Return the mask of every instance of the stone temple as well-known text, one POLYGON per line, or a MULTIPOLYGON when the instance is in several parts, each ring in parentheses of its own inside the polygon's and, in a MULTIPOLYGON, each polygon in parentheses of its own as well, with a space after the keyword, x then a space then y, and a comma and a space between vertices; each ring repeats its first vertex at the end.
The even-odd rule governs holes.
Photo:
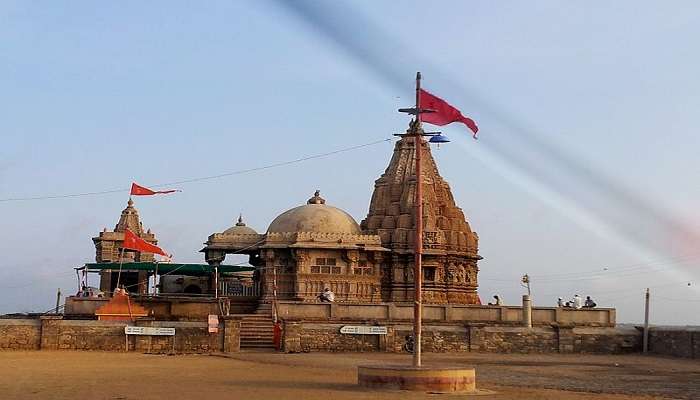
MULTIPOLYGON (((256 267, 261 286, 261 301, 265 303, 274 299, 313 302, 326 287, 335 293, 335 302, 405 302, 413 300, 413 275, 415 216, 415 149, 413 138, 403 138, 395 144, 393 155, 387 169, 375 183, 367 217, 359 225, 348 213, 329 204, 318 191, 304 204, 286 211, 274 218, 265 233, 258 233, 240 221, 223 232, 210 235, 203 251, 209 265, 220 265, 228 254, 248 254, 251 265, 256 267)), ((424 174, 420 178, 424 193, 424 244, 423 267, 424 302, 440 304, 479 304, 477 276, 478 272, 478 236, 471 229, 462 211, 456 204, 448 184, 440 175, 427 142, 422 142, 424 174)))
POLYGON ((229 228, 209 236, 202 250, 206 263, 186 264, 154 261, 152 254, 123 250, 124 233, 127 228, 150 244, 157 244, 156 233, 144 228, 131 199, 112 231, 106 229, 93 238, 96 262, 75 269, 81 276, 79 293, 66 298, 64 316, 42 317, 39 327, 35 321, 26 322, 41 336, 34 348, 61 349, 73 348, 118 351, 133 349, 151 352, 235 352, 244 349, 275 349, 287 352, 318 351, 368 351, 405 352, 412 333, 414 289, 415 191, 420 182, 423 192, 423 266, 422 345, 425 352, 513 351, 522 352, 625 352, 639 347, 639 333, 635 328, 615 328, 616 310, 612 308, 577 309, 560 307, 533 307, 528 296, 523 296, 522 305, 481 305, 478 294, 478 237, 455 202, 449 185, 440 175, 427 142, 421 141, 422 177, 414 176, 416 153, 413 136, 398 139, 386 170, 375 180, 367 215, 359 223, 349 214, 333 205, 333 198, 317 191, 293 208, 270 218, 270 224, 263 232, 246 225, 242 217, 229 228), (175 329, 174 336, 142 337, 127 333, 127 328, 175 329), (225 263, 228 255, 247 255, 248 265, 225 263), (321 302, 318 296, 327 287, 335 293, 334 302, 321 302), (89 273, 100 273, 100 289, 89 286, 89 273))

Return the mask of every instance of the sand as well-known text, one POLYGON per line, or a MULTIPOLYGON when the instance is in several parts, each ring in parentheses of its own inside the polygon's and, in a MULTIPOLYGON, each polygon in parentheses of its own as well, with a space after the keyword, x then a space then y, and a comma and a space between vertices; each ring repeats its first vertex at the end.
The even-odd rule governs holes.
POLYGON ((410 363, 410 356, 378 353, 336 353, 284 354, 249 352, 227 355, 151 355, 134 353, 66 352, 37 351, 33 352, 0 352, 0 399, 172 399, 299 399, 341 400, 346 399, 420 399, 430 398, 465 399, 641 399, 664 398, 700 399, 700 361, 634 355, 624 356, 569 355, 437 354, 425 354, 425 363, 467 364, 476 366, 477 384, 486 393, 478 396, 446 395, 392 391, 386 392, 369 391, 356 386, 356 368, 358 364, 391 363, 410 363))

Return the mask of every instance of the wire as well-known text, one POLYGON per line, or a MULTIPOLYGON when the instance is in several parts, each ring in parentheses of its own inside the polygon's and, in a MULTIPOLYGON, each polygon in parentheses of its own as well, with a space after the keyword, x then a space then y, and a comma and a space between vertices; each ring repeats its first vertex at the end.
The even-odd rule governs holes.
MULTIPOLYGON (((270 169, 302 162, 314 159, 322 158, 341 153, 355 150, 394 140, 392 137, 375 141, 343 148, 329 152, 306 156, 287 161, 279 162, 258 167, 228 172, 220 174, 193 178, 149 185, 151 187, 160 187, 172 185, 177 185, 223 178, 229 176, 238 175, 270 169)), ((28 201, 37 200, 44 200, 70 198, 101 195, 124 192, 130 191, 130 188, 121 188, 119 189, 113 189, 98 191, 58 195, 48 195, 25 197, 16 197, 0 198, 0 202, 28 201)))
MULTIPOLYGON (((531 279, 539 284, 554 284, 562 282, 570 282, 591 280, 614 277, 621 277, 638 275, 638 271, 645 270, 649 270, 648 274, 666 271, 673 265, 688 263, 700 258, 700 254, 695 255, 688 255, 669 259, 665 261, 633 264, 621 267, 612 267, 604 270, 586 271, 579 272, 580 276, 563 277, 550 279, 549 277, 563 274, 530 275, 531 279), (637 267, 629 268, 632 265, 637 265, 637 267)), ((519 282, 522 277, 514 277, 510 279, 496 278, 484 278, 480 277, 479 281, 512 282, 519 282)))
POLYGON ((700 302, 700 299, 677 299, 664 297, 656 295, 655 295, 651 297, 653 298, 651 299, 660 299, 669 301, 686 302, 700 302))
POLYGON ((36 282, 43 281, 47 278, 52 278, 65 276, 74 274, 74 272, 69 272, 71 273, 62 273, 39 277, 33 278, 29 281, 29 283, 17 285, 7 286, 0 286, 0 289, 18 289, 33 286, 36 282))

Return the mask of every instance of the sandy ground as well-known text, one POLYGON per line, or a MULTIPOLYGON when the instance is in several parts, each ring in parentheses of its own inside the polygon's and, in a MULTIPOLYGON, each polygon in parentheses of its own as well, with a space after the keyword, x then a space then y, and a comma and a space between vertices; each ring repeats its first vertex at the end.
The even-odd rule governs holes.
POLYGON ((346 399, 421 399, 429 398, 466 399, 639 399, 665 398, 700 399, 700 361, 638 356, 459 354, 425 354, 425 365, 441 363, 476 366, 477 386, 488 393, 479 396, 445 395, 391 391, 387 392, 367 391, 356 386, 356 365, 361 364, 410 363, 409 355, 371 353, 301 354, 245 353, 223 356, 200 355, 174 356, 93 352, 0 352, 0 399, 130 399, 299 399, 341 400, 346 399))

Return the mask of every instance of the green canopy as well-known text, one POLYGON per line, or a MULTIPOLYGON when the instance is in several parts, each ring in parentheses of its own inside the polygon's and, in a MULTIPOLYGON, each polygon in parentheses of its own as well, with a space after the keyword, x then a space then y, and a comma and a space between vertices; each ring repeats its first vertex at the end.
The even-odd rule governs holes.
MULTIPOLYGON (((192 264, 170 263, 140 262, 130 262, 121 264, 122 271, 145 271, 154 272, 156 271, 160 274, 200 275, 205 275, 214 273, 214 267, 207 264, 192 264)), ((83 268, 89 271, 112 270, 120 270, 120 263, 87 263, 83 268)), ((219 265, 218 267, 219 273, 226 273, 254 271, 255 267, 249 266, 219 265)))

